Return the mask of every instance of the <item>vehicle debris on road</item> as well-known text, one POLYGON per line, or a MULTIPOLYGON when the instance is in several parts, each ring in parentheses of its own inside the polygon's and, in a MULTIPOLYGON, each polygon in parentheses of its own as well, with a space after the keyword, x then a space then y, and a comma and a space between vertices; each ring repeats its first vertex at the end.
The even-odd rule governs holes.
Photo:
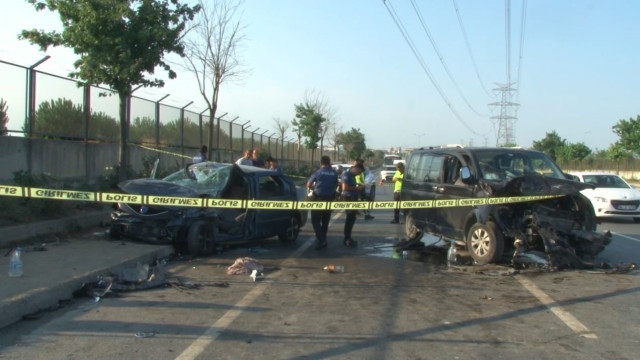
POLYGON ((249 257, 240 257, 242 258, 237 258, 233 264, 227 268, 227 275, 239 275, 250 274, 254 270, 261 273, 264 271, 264 266, 257 260, 253 258, 249 257))

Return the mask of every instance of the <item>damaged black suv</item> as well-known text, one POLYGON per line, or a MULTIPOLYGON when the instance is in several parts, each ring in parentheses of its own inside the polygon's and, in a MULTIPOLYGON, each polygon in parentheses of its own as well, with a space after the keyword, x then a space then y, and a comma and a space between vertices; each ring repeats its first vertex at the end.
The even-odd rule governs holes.
POLYGON ((579 191, 586 188, 585 184, 570 180, 548 156, 541 152, 510 148, 422 148, 412 152, 407 162, 401 197, 401 201, 544 195, 559 195, 549 199, 525 202, 472 206, 409 209, 404 210, 406 236, 410 242, 419 242, 425 232, 453 240, 458 248, 467 250, 476 263, 483 264, 503 261, 507 255, 513 258, 524 253, 535 253, 546 258, 549 264, 559 267, 580 267, 606 247, 611 242, 611 233, 601 234, 596 232, 596 219, 592 205, 579 191))

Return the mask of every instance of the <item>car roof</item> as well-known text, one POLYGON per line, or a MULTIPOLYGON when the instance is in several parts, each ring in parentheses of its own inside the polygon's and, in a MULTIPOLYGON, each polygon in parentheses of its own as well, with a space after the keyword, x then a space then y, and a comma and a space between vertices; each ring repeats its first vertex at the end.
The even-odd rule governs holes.
POLYGON ((194 164, 196 166, 203 167, 201 166, 208 167, 217 167, 225 165, 232 166, 237 166, 243 173, 250 174, 263 174, 261 173, 272 175, 277 172, 277 171, 264 168, 247 165, 240 165, 232 163, 223 163, 208 161, 205 162, 194 164))
POLYGON ((597 172, 570 172, 571 175, 581 176, 588 175, 597 175, 608 176, 612 176, 621 177, 618 175, 613 173, 597 172))

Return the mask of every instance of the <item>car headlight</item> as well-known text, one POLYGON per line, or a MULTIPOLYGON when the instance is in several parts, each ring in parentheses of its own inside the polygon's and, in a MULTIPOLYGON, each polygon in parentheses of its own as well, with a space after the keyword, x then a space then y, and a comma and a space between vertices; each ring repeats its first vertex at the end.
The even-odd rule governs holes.
POLYGON ((594 200, 597 202, 601 202, 605 203, 608 202, 606 198, 602 197, 594 197, 594 200))

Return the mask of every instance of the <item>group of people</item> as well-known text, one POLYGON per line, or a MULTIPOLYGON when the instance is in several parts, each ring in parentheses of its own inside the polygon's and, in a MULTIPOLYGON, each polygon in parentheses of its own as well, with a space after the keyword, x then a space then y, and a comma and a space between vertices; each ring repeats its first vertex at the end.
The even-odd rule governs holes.
POLYGON ((266 161, 261 158, 259 149, 248 149, 244 151, 244 155, 235 162, 238 165, 245 165, 259 167, 268 169, 276 171, 280 173, 284 172, 281 167, 276 159, 270 156, 266 160, 266 161))
MULTIPOLYGON (((307 182, 307 187, 313 190, 312 200, 317 201, 329 202, 335 200, 336 194, 335 188, 340 184, 340 197, 341 201, 351 201, 366 200, 364 174, 364 164, 362 160, 357 159, 347 172, 345 171, 340 174, 331 167, 331 159, 327 156, 321 156, 321 167, 311 175, 307 182)), ((317 251, 328 247, 327 238, 328 227, 331 217, 331 209, 324 210, 313 210, 311 213, 311 221, 317 240, 316 247, 317 251)), ((346 247, 357 247, 357 242, 352 237, 352 231, 358 214, 358 210, 346 210, 346 218, 344 228, 344 237, 343 242, 346 247)), ((369 220, 375 218, 365 210, 365 220, 369 220)))
MULTIPOLYGON (((278 163, 276 159, 270 156, 266 160, 266 161, 261 158, 259 149, 246 149, 244 153, 243 157, 239 158, 235 163, 239 165, 243 165, 254 166, 268 169, 276 171, 282 174, 283 172, 282 167, 278 163)), ((193 157, 193 163, 198 163, 202 162, 207 161, 207 154, 208 150, 207 146, 202 146, 199 153, 193 157)))

